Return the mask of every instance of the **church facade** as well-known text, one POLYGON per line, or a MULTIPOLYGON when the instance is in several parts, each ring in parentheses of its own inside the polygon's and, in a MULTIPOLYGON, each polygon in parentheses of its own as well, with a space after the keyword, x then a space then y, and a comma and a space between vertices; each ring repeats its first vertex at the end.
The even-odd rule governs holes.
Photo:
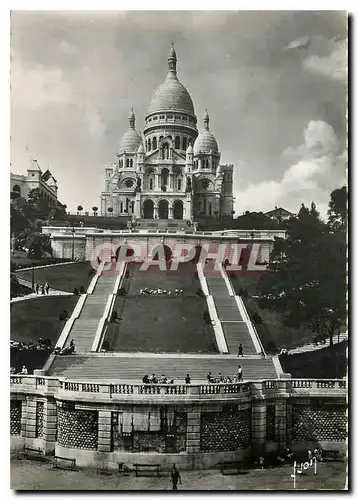
POLYGON ((175 51, 171 46, 168 59, 168 72, 165 81, 154 93, 145 122, 142 136, 136 130, 133 108, 129 117, 129 128, 120 141, 115 162, 105 167, 105 186, 101 196, 101 215, 130 216, 147 219, 180 219, 191 220, 201 216, 231 215, 233 208, 233 165, 221 165, 219 148, 216 140, 209 127, 209 113, 205 111, 202 122, 202 129, 198 131, 196 117, 192 100, 188 92, 177 77, 177 59, 175 51))

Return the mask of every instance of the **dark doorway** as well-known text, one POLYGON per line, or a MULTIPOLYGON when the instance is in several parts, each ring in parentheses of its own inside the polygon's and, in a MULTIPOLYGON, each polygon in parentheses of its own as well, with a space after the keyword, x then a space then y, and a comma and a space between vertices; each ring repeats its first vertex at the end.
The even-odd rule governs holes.
POLYGON ((154 203, 152 200, 148 199, 144 201, 143 206, 143 215, 145 219, 153 219, 154 217, 154 203))
POLYGON ((159 219, 168 219, 168 201, 166 200, 160 200, 158 206, 158 213, 159 219))
POLYGON ((180 200, 178 200, 174 202, 173 207, 173 218, 176 219, 183 219, 183 202, 180 200))

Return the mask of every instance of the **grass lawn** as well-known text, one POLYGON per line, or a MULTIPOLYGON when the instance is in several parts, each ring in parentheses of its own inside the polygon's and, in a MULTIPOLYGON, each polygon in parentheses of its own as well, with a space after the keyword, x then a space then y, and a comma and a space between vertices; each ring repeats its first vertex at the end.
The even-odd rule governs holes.
MULTIPOLYGON (((16 490, 38 491, 45 490, 86 490, 99 491, 103 490, 122 491, 168 491, 172 489, 169 479, 169 472, 161 472, 160 477, 136 477, 133 473, 126 476, 120 475, 113 472, 109 475, 98 475, 95 469, 79 469, 75 471, 52 469, 52 464, 26 460, 18 460, 14 458, 11 462, 11 489, 16 490)), ((178 486, 178 490, 197 491, 217 490, 228 491, 293 490, 292 468, 289 465, 272 469, 252 470, 242 474, 222 476, 218 470, 180 471, 182 484, 178 486)), ((311 469, 297 479, 296 490, 342 490, 346 489, 347 463, 343 462, 324 462, 319 464, 316 476, 311 469)))
POLYGON ((36 342, 37 338, 41 337, 50 339, 52 344, 56 342, 58 337, 61 332, 64 325, 64 321, 59 321, 58 317, 63 310, 67 310, 69 314, 71 314, 77 302, 79 297, 73 296, 48 296, 15 302, 11 304, 11 339, 13 340, 27 343, 28 341, 36 342))
POLYGON ((315 335, 309 328, 291 328, 284 325, 283 320, 283 316, 271 310, 260 308, 254 297, 257 293, 257 284, 263 275, 251 274, 243 275, 238 273, 235 279, 230 279, 237 295, 244 289, 248 291, 248 297, 242 297, 250 317, 254 324, 262 342, 266 352, 275 352, 283 348, 291 349, 313 341, 315 335), (255 319, 254 315, 255 311, 261 318, 263 323, 258 323, 255 319))
MULTIPOLYGON (((77 263, 73 263, 53 266, 54 267, 34 268, 35 283, 43 284, 47 281, 51 288, 72 292, 76 288, 83 286, 86 291, 91 279, 89 273, 92 268, 90 263, 82 262, 77 263)), ((25 280, 32 281, 32 269, 16 270, 16 276, 25 280)))
POLYGON ((170 297, 141 295, 135 296, 117 297, 114 309, 122 319, 117 323, 109 323, 105 340, 108 340, 110 348, 116 351, 161 352, 206 353, 217 353, 217 348, 213 328, 203 320, 203 314, 206 309, 206 302, 204 298, 194 297, 170 297))
POLYGON ((333 346, 300 354, 280 356, 280 361, 284 371, 285 372, 290 372, 293 378, 342 378, 346 376, 347 364, 347 342, 342 342, 333 346))

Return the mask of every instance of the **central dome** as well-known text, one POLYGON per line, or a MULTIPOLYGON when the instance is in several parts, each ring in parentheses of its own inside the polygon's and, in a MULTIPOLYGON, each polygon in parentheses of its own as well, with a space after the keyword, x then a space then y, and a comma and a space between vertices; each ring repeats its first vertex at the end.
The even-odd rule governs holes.
POLYGON ((159 112, 166 110, 175 110, 187 112, 194 115, 194 108, 192 100, 187 90, 178 80, 176 72, 176 62, 177 60, 174 48, 172 47, 169 52, 168 65, 169 67, 168 74, 165 81, 155 92, 149 107, 149 113, 159 112))

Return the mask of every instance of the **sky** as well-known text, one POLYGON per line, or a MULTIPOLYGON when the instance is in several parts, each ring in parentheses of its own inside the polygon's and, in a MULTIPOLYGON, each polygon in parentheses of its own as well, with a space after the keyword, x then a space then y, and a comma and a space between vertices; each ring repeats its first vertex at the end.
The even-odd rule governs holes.
POLYGON ((143 130, 145 118, 153 92, 166 78, 168 51, 173 41, 178 59, 178 78, 191 94, 200 130, 205 107, 210 115, 210 129, 216 138, 221 152, 221 164, 234 164, 234 191, 236 216, 246 211, 268 211, 279 205, 296 214, 303 203, 315 202, 322 215, 326 213, 330 192, 346 183, 347 154, 346 135, 347 28, 346 13, 337 11, 87 11, 13 11, 11 17, 11 171, 23 174, 35 157, 43 171, 49 167, 59 184, 59 200, 73 210, 80 204, 87 210, 100 205, 100 194, 104 187, 104 166, 115 161, 119 141, 128 128, 128 116, 132 105, 135 111, 137 131, 143 130))

